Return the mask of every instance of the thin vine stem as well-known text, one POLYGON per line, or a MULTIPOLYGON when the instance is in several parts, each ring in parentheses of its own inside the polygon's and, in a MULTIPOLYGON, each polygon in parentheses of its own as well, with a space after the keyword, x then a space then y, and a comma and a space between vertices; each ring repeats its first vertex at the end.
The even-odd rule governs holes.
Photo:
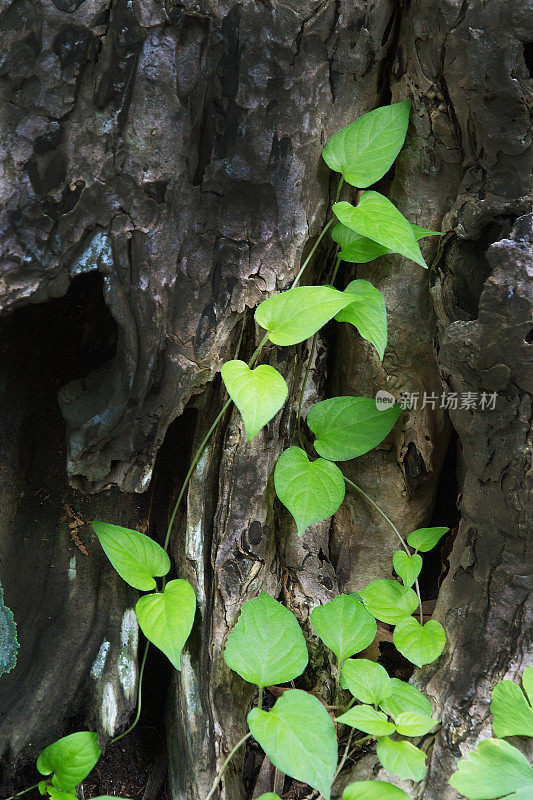
POLYGON ((303 450, 303 445, 301 431, 301 413, 305 391, 315 350, 317 341, 318 332, 313 335, 311 348, 306 367, 304 378, 301 389, 300 394, 297 416, 297 432, 303 450))
POLYGON ((317 239, 310 252, 304 261, 292 284, 292 288, 297 286, 301 277, 312 257, 316 251, 318 247, 324 236, 335 220, 333 218, 328 221, 322 230, 317 239))
POLYGON ((221 767, 220 771, 214 781, 209 792, 204 800, 210 800, 217 788, 222 778, 225 771, 232 759, 235 754, 239 749, 251 736, 251 732, 248 732, 234 747, 231 751, 221 767))
POLYGON ((332 783, 334 783, 337 778, 344 767, 345 763, 347 759, 355 729, 351 728, 348 738, 347 743, 345 748, 340 762, 337 768, 333 777, 332 783))
POLYGON ((10 797, 6 798, 6 800, 13 800, 18 797, 23 795, 32 790, 38 788, 40 782, 38 783, 18 792, 10 797))
MULTIPOLYGON (((377 503, 360 487, 352 481, 344 476, 345 482, 359 493, 370 504, 371 504, 386 521, 388 523, 399 539, 405 552, 410 556, 410 551, 406 542, 394 524, 377 503)), ((418 600, 420 624, 423 625, 423 620, 422 603, 420 589, 418 579, 415 582, 418 600)))
MULTIPOLYGON (((171 515, 168 526, 164 546, 165 553, 168 549, 171 535, 175 519, 180 505, 191 477, 204 449, 226 411, 232 403, 231 399, 228 399, 223 406, 198 448, 194 456, 183 482, 171 515)), ((248 367, 252 368, 265 344, 268 338, 268 332, 257 347, 248 363, 248 367)), ((163 589, 166 582, 163 577, 163 589)))
MULTIPOLYGON (((232 403, 231 399, 228 399, 215 419, 198 448, 186 474, 176 501, 168 524, 164 545, 165 552, 168 551, 172 531, 176 516, 193 472, 208 442, 228 408, 232 403)), ((139 672, 137 700, 137 710, 135 718, 132 724, 123 733, 111 740, 113 743, 121 739, 132 731, 138 723, 140 717, 142 704, 142 684, 145 665, 149 648, 149 642, 147 640, 139 672)), ((251 368, 259 356, 268 338, 268 332, 263 338, 258 346, 247 365, 251 368)), ((162 590, 164 591, 166 584, 166 575, 162 580, 162 590)))
POLYGON ((341 261, 341 259, 339 255, 337 255, 335 265, 330 281, 331 284, 333 284, 335 280, 341 261))
POLYGON ((111 743, 115 743, 127 735, 134 729, 138 722, 141 714, 142 704, 142 686, 143 676, 149 649, 150 642, 146 639, 145 647, 139 671, 137 698, 137 708, 136 715, 133 722, 124 732, 111 740, 111 743))
MULTIPOLYGON (((349 750, 354 731, 354 729, 352 728, 348 741, 341 760, 334 775, 332 783, 334 783, 340 774, 344 766, 349 755, 349 750)), ((376 738, 372 735, 368 735, 359 739, 354 743, 354 747, 352 753, 357 749, 363 744, 371 739, 376 738)))

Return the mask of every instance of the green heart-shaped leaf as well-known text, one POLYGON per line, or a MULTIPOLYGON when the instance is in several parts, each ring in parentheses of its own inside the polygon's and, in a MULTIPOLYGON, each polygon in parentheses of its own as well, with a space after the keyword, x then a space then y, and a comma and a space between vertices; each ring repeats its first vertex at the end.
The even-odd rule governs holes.
POLYGON ((357 781, 348 785, 344 790, 341 800, 410 800, 409 796, 406 792, 392 784, 386 782, 373 780, 366 781, 357 781))
POLYGON ((276 793, 270 792, 266 792, 266 793, 261 794, 257 800, 281 800, 281 798, 276 793))
POLYGON ((415 687, 397 678, 391 678, 391 682, 392 694, 379 703, 380 706, 385 713, 397 720, 400 714, 407 712, 413 712, 418 713, 426 717, 431 717, 433 711, 430 703, 426 697, 415 687))
POLYGON ((420 667, 433 662, 442 654, 446 641, 446 634, 441 624, 435 620, 430 620, 422 626, 414 617, 405 617, 396 625, 393 635, 393 642, 397 649, 410 661, 420 667))
POLYGON ((67 792, 72 790, 87 777, 99 759, 101 751, 98 745, 96 733, 83 731, 71 734, 62 738, 45 748, 38 757, 36 762, 37 770, 43 775, 53 774, 52 784, 59 789, 67 792))
POLYGON ((416 550, 422 552, 426 552, 432 549, 438 542, 450 529, 446 527, 435 527, 431 528, 422 528, 412 532, 407 538, 407 543, 416 550))
MULTIPOLYGON (((366 263, 380 256, 392 253, 395 251, 357 233, 341 223, 337 223, 333 228, 331 232, 332 239, 340 245, 339 258, 343 261, 351 263, 366 263)), ((431 235, 442 235, 440 232, 432 231, 410 223, 411 227, 416 240, 431 235)))
POLYGON ((120 576, 130 585, 139 590, 148 591, 156 588, 156 582, 154 576, 160 577, 166 575, 170 569, 170 560, 163 548, 149 537, 137 531, 94 520, 92 524, 100 543, 111 563, 120 576))
POLYGON ((417 554, 408 555, 404 550, 398 550, 393 555, 393 564, 396 572, 402 580, 405 587, 410 588, 415 582, 419 575, 423 565, 423 561, 421 556, 417 554))
POLYGON ((316 607, 311 611, 310 618, 311 624, 321 639, 332 651, 340 665, 347 658, 363 650, 371 644, 375 637, 377 629, 376 621, 365 608, 362 603, 349 595, 341 594, 328 603, 316 607))
POLYGON ((391 250, 413 260, 422 267, 427 268, 410 223, 398 210, 389 199, 374 191, 368 191, 363 193, 356 208, 344 200, 333 205, 333 211, 341 223, 358 233, 383 245, 391 250))
POLYGON ((449 780, 449 784, 457 791, 471 800, 494 800, 505 797, 505 800, 530 800, 533 795, 533 769, 526 758, 519 750, 502 739, 489 739, 480 742, 477 748, 458 761, 458 770, 449 780))
POLYGON ((490 709, 493 716, 493 730, 495 735, 500 738, 508 736, 533 736, 533 709, 520 687, 511 681, 503 680, 496 685, 493 691, 490 709))
POLYGON ((395 725, 387 720, 387 716, 381 712, 368 705, 360 705, 350 709, 335 720, 361 731, 379 737, 386 736, 395 732, 395 725))
POLYGON ((420 713, 411 711, 406 711, 401 713, 395 718, 396 728, 397 732, 404 736, 423 736, 431 730, 438 724, 437 720, 420 713))
POLYGON ((268 331, 270 341, 278 345, 284 346, 293 345, 306 340, 319 330, 343 308, 350 303, 350 298, 343 293, 331 287, 325 286, 305 286, 292 288, 282 293, 271 296, 262 302, 257 308, 255 314, 255 319, 258 325, 268 331))
POLYGON ((303 535, 308 526, 328 518, 336 512, 344 499, 345 491, 345 483, 341 471, 335 464, 320 458, 310 463, 305 452, 294 445, 282 453, 276 464, 274 475, 275 490, 279 499, 295 519, 299 536, 303 535))
POLYGON ((354 280, 347 287, 344 292, 354 297, 354 302, 347 306, 334 317, 336 321, 350 323, 357 328, 361 336, 375 346, 381 360, 383 357, 387 342, 387 318, 383 294, 369 282, 364 280, 354 280))
POLYGON ((175 668, 179 671, 181 653, 191 631, 195 615, 196 601, 194 590, 188 581, 181 579, 169 581, 162 593, 155 593, 141 597, 136 604, 136 614, 139 625, 146 638, 163 652, 169 659, 175 668))
POLYGON ((403 741, 396 741, 386 737, 378 741, 376 750, 378 758, 383 766, 389 773, 397 775, 401 778, 419 781, 425 776, 427 769, 425 762, 425 753, 409 742, 403 741))
POLYGON ((226 664, 245 680, 261 687, 290 681, 302 673, 308 662, 308 649, 302 632, 295 615, 264 591, 257 598, 245 602, 238 621, 228 638, 224 654, 226 664))
POLYGON ((392 693, 391 681, 385 669, 378 663, 365 659, 360 658, 345 660, 342 670, 342 688, 347 688, 354 697, 364 703, 373 704, 379 704, 392 693))
POLYGON ((234 360, 225 363, 221 370, 221 375, 228 393, 242 416, 247 435, 249 441, 274 417, 283 405, 287 397, 288 391, 287 385, 281 374, 275 369, 268 365, 261 365, 251 370, 245 362, 238 360, 234 360))
POLYGON ((348 183, 359 188, 364 188, 374 183, 387 173, 403 145, 409 122, 410 100, 377 108, 361 117, 331 137, 323 148, 322 154, 325 162, 334 171, 341 172, 348 183))
POLYGON ((247 721, 252 734, 276 768, 285 774, 307 784, 321 793, 323 797, 329 800, 331 787, 337 764, 338 750, 334 724, 327 711, 317 698, 303 691, 290 689, 277 700, 269 713, 254 707, 248 714, 247 721))
POLYGON ((410 616, 418 606, 418 597, 412 589, 404 587, 396 581, 388 579, 379 579, 372 582, 359 593, 367 610, 380 621, 390 624, 395 625, 405 618, 410 616))
POLYGON ((307 415, 307 424, 316 437, 314 444, 316 451, 325 458, 336 461, 350 460, 368 452, 382 442, 391 430, 402 412, 401 405, 395 404, 383 410, 377 410, 375 398, 351 397, 334 397, 314 404, 307 415))

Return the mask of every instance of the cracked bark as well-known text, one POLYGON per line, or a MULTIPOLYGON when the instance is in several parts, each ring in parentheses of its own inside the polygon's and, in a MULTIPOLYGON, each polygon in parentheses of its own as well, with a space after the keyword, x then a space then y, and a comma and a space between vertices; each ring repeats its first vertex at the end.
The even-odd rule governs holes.
MULTIPOLYGON (((120 674, 121 657, 131 666, 137 644, 122 631, 135 598, 110 571, 88 526, 75 528, 90 555, 81 554, 69 534, 65 503, 86 522, 94 517, 148 530, 158 539, 194 442, 200 442, 222 400, 216 371, 237 349, 246 358, 255 343, 250 311, 267 295, 288 286, 325 220, 334 183, 320 159, 321 145, 334 132, 375 105, 411 97, 412 125, 396 169, 379 184, 411 220, 448 233, 425 244, 430 275, 394 256, 356 269, 385 293, 391 340, 383 365, 348 326, 327 332, 315 358, 306 404, 333 393, 372 395, 377 390, 440 393, 443 384, 452 391, 499 391, 496 412, 413 410, 383 446, 348 467, 350 476, 370 492, 404 532, 431 521, 451 429, 460 449, 460 526, 435 611, 448 630, 450 649, 436 667, 416 675, 443 716, 423 790, 425 798, 456 796, 445 784, 457 757, 486 731, 488 689, 505 674, 520 672, 526 649, 526 543, 530 525, 526 476, 531 467, 531 236, 528 226, 532 132, 527 118, 533 34, 522 2, 346 0, 272 2, 119 0, 5 0, 0 5, 0 29, 6 55, 2 64, 2 136, 0 308, 2 315, 2 466, 1 580, 19 623, 20 657, 18 669, 1 679, 0 746, 8 766, 64 731, 73 710, 107 737, 118 730, 132 709, 131 685, 120 674), (164 467, 156 457, 172 421, 178 445, 173 468, 164 467), (83 305, 81 342, 76 340, 74 305, 83 305), (54 342, 62 355, 52 364, 44 358, 54 342), (73 556, 79 569, 66 589, 66 576, 73 556), (28 330, 26 362, 15 356, 28 330), (75 344, 63 351, 61 325, 75 344), (57 320, 55 338, 47 338, 51 318, 57 320), (152 473, 158 487, 150 503, 152 473), (37 491, 50 495, 44 508, 37 491)), ((306 625, 312 605, 390 573, 387 558, 397 547, 388 529, 351 495, 332 524, 320 524, 301 541, 274 499, 271 474, 277 456, 291 441, 307 348, 266 351, 266 358, 283 372, 291 389, 288 407, 248 446, 236 415, 228 413, 196 470, 172 540, 173 564, 198 590, 199 614, 181 674, 174 676, 169 699, 170 788, 173 798, 201 799, 230 748, 243 733, 251 689, 227 672, 220 653, 242 603, 263 589, 282 598, 296 612, 310 638, 311 666, 305 687, 330 692, 329 663, 306 625)), ((249 796, 257 753, 249 749, 228 773, 223 788, 227 800, 249 796)), ((327 273, 331 251, 322 248, 308 279, 327 273)))

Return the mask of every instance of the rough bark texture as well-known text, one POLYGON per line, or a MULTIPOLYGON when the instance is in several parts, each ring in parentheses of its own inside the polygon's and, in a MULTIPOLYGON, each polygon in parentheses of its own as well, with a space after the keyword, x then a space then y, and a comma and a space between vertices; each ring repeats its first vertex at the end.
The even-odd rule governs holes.
MULTIPOLYGON (((383 364, 348 325, 327 331, 314 360, 305 405, 332 393, 371 395, 379 388, 402 392, 472 391, 499 392, 496 411, 451 412, 459 453, 461 522, 435 612, 448 630, 449 650, 435 668, 416 675, 444 716, 422 792, 425 799, 456 796, 446 784, 456 759, 486 730, 488 690, 501 676, 521 671, 526 649, 526 537, 531 528, 530 471, 532 281, 530 212, 531 129, 527 114, 533 37, 522 0, 333 0, 161 2, 157 0, 3 0, 0 4, 2 107, 0 310, 2 315, 0 524, 1 582, 19 627, 19 664, 0 680, 0 749, 8 766, 66 730, 73 713, 107 737, 120 729, 132 708, 136 638, 129 626, 135 595, 112 573, 87 523, 94 517, 145 529, 159 539, 188 461, 221 405, 217 369, 228 356, 249 357, 257 340, 250 313, 261 299, 288 286, 325 220, 336 183, 319 157, 324 140, 355 117, 380 104, 411 97, 412 126, 396 169, 379 184, 412 221, 448 232, 424 245, 431 274, 398 257, 382 259, 356 270, 385 293, 391 340, 383 364), (172 420, 174 453, 155 460, 172 420)), ((287 378, 290 392, 286 409, 249 445, 237 416, 229 412, 198 464, 171 543, 175 569, 195 584, 199 602, 198 620, 179 675, 172 679, 168 708, 171 795, 175 800, 203 798, 226 753, 243 733, 252 690, 226 669, 220 653, 242 603, 264 589, 288 603, 309 633, 311 665, 304 687, 330 692, 331 666, 306 625, 315 603, 390 573, 390 555, 398 546, 380 520, 351 495, 333 522, 315 526, 302 541, 275 501, 271 475, 276 458, 292 439, 307 346, 264 354, 287 378)), ((382 448, 347 466, 348 474, 375 497, 404 532, 432 521, 451 425, 443 408, 411 410, 382 448)), ((272 789, 272 772, 255 751, 247 751, 228 772, 222 789, 229 800, 272 789)), ((318 252, 309 281, 330 270, 330 248, 318 252)), ((353 277, 353 267, 339 277, 341 288, 353 277)))

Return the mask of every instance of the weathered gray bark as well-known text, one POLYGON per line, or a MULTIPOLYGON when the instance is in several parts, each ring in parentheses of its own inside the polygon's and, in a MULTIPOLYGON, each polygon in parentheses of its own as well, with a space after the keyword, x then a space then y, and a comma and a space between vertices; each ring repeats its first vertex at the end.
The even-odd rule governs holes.
MULTIPOLYGON (((523 343, 532 321, 525 218, 508 241, 514 219, 530 210, 531 132, 525 109, 532 87, 525 60, 533 35, 520 0, 415 0, 405 4, 384 0, 158 2, 154 0, 4 0, 0 5, 0 32, 4 41, 2 125, 3 156, 0 299, 5 344, 2 361, 2 506, 0 579, 19 625, 19 666, 1 680, 0 748, 8 763, 59 734, 74 709, 107 736, 119 730, 132 707, 131 668, 137 642, 126 631, 134 599, 104 560, 89 526, 73 526, 89 556, 69 538, 65 502, 87 522, 96 516, 160 535, 189 457, 191 418, 196 418, 193 448, 201 441, 221 403, 220 385, 212 380, 226 357, 248 357, 257 341, 250 311, 266 296, 289 285, 324 222, 336 185, 319 157, 324 140, 359 114, 390 100, 413 99, 412 126, 394 174, 380 185, 411 220, 449 233, 424 245, 431 274, 395 257, 344 272, 340 286, 357 273, 383 290, 389 314, 390 342, 383 364, 347 325, 320 341, 305 404, 331 393, 372 395, 376 390, 440 393, 442 377, 450 390, 500 391, 497 412, 451 414, 462 457, 461 524, 436 612, 448 629, 449 652, 431 673, 420 673, 445 721, 434 747, 424 798, 455 796, 445 785, 458 753, 476 741, 487 714, 488 689, 498 678, 522 665, 526 585, 520 578, 528 525, 526 480, 531 397, 530 344, 523 343), (113 319, 85 324, 106 357, 86 358, 88 372, 58 366, 46 394, 55 436, 43 439, 51 424, 36 423, 30 444, 26 420, 39 417, 43 343, 20 367, 14 355, 24 325, 10 324, 31 305, 62 297, 93 269, 102 274, 104 299, 113 319), (183 433, 174 471, 154 470, 169 483, 155 510, 147 491, 164 435, 174 419, 183 433), (68 429, 65 454, 62 423, 51 398, 61 385, 59 404, 68 429), (100 342, 102 328, 112 337, 116 327, 116 350, 100 342), (75 577, 66 583, 71 558, 77 559, 75 577), (477 709, 473 722, 464 719, 467 708, 477 709), (507 617, 522 623, 508 630, 507 617)), ((220 653, 242 603, 264 589, 286 601, 309 632, 312 665, 306 685, 329 695, 329 663, 306 625, 314 604, 391 572, 388 557, 398 546, 381 520, 350 495, 332 524, 316 525, 302 541, 274 499, 271 472, 279 452, 291 442, 307 347, 266 351, 265 358, 284 373, 290 388, 288 407, 249 445, 236 415, 228 413, 197 467, 172 542, 174 565, 196 585, 200 612, 180 673, 173 678, 169 703, 170 784, 173 798, 201 799, 230 748, 243 733, 251 689, 226 669, 220 653)), ((380 502, 404 532, 430 522, 451 427, 443 409, 409 412, 385 446, 347 466, 350 475, 380 502)), ((243 753, 223 781, 226 799, 244 798, 253 788, 242 780, 243 753)), ((326 272, 332 252, 320 250, 308 280, 326 272)), ((41 341, 34 314, 27 327, 41 341)))

